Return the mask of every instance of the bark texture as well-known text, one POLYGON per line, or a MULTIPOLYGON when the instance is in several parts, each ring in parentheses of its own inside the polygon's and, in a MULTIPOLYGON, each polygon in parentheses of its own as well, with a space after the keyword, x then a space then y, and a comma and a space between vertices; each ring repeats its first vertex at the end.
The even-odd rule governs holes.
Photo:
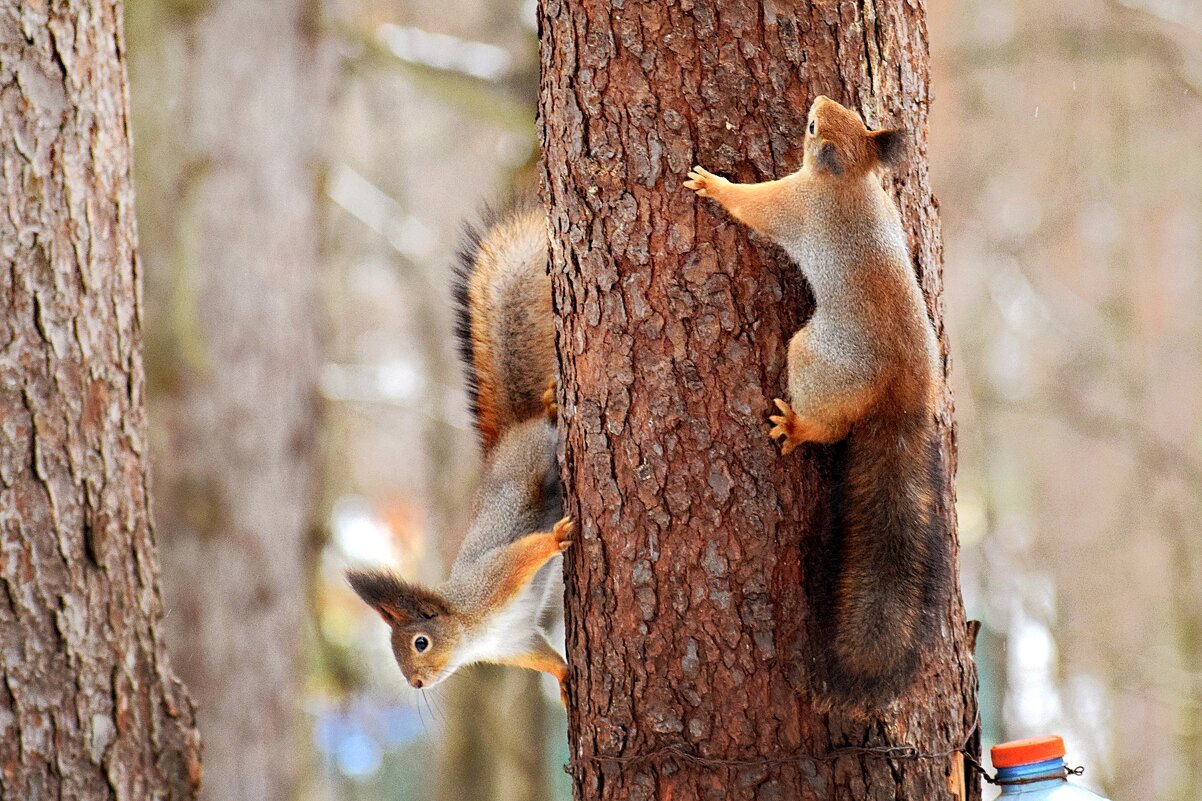
POLYGON ((0 800, 194 799, 200 777, 199 746, 191 702, 172 672, 163 643, 157 563, 148 509, 140 292, 136 260, 121 4, 112 0, 54 0, 44 3, 2 1, 0 5, 0 260, 4 276, 0 284, 0 800))
MULTIPOLYGON (((564 479, 582 534, 567 555, 572 767, 577 799, 951 799, 955 757, 892 761, 873 754, 811 759, 841 747, 909 744, 932 754, 959 746, 975 715, 975 679, 959 592, 948 597, 942 628, 913 689, 892 708, 867 721, 820 711, 809 689, 814 649, 822 647, 811 611, 836 557, 820 526, 833 453, 816 447, 782 459, 767 435, 771 398, 782 395, 788 337, 806 320, 811 304, 797 269, 772 245, 754 240, 715 205, 694 199, 680 184, 694 162, 743 182, 778 178, 800 167, 806 109, 822 93, 861 111, 871 126, 907 129, 908 159, 893 181, 932 318, 943 344, 939 229, 925 161, 928 85, 925 10, 921 2, 776 3, 740 0, 651 4, 542 0, 540 14, 543 64, 541 114, 561 359, 564 479), (717 762, 704 765, 663 749, 717 762)), ((951 396, 945 392, 938 416, 944 434, 947 509, 952 509, 955 454, 951 396)))
POLYGON ((308 0, 261 3, 235 0, 188 4, 140 0, 130 26, 137 46, 134 79, 140 195, 146 199, 141 217, 147 270, 149 358, 156 513, 160 524, 169 642, 176 663, 195 698, 206 752, 202 797, 211 801, 287 801, 298 791, 308 750, 302 716, 303 668, 301 647, 307 632, 308 546, 318 494, 318 386, 320 322, 317 203, 320 133, 334 66, 318 35, 320 3, 308 0))

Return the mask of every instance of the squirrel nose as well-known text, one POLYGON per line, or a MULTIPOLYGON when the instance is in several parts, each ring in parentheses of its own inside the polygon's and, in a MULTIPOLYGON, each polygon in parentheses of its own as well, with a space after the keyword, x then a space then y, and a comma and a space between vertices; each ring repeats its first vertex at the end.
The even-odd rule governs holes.
POLYGON ((422 689, 423 684, 422 680, 418 679, 414 679, 411 683, 414 688, 418 689, 422 689))

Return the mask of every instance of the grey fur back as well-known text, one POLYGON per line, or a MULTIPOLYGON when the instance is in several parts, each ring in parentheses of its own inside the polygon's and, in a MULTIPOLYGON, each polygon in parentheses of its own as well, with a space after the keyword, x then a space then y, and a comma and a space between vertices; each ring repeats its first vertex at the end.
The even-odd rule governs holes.
POLYGON ((469 530, 451 571, 452 579, 466 570, 485 553, 535 531, 548 531, 562 515, 563 502, 556 455, 557 434, 555 426, 545 419, 536 418, 513 428, 501 439, 489 456, 480 484, 473 501, 473 517, 469 530))

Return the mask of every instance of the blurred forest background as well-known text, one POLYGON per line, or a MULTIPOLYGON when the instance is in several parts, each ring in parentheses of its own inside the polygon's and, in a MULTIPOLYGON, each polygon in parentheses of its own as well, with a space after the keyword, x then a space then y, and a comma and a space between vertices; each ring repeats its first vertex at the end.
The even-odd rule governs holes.
MULTIPOLYGON (((404 685, 389 652, 385 627, 344 585, 347 564, 392 564, 412 577, 438 581, 456 551, 478 465, 451 329, 449 275, 462 224, 527 180, 537 153, 535 4, 527 0, 272 0, 127 0, 127 15, 156 516, 175 666, 200 705, 207 799, 566 799, 564 718, 553 689, 521 672, 475 667, 420 697, 404 685)), ((1063 733, 1088 785, 1117 800, 1202 799, 1202 446, 1202 5, 1194 0, 929 0, 934 89, 929 156, 944 223, 946 302, 960 434, 959 512, 966 605, 985 625, 978 645, 985 744, 1045 732, 1063 733)))

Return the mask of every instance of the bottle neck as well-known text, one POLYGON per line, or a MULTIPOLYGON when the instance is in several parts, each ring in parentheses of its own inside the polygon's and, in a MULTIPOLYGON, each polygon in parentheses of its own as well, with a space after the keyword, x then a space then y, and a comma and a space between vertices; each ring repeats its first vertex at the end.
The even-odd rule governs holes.
POLYGON ((1016 795, 1021 792, 1052 786, 1066 781, 1065 763, 1062 757, 1038 762, 997 769, 997 779, 1002 788, 1002 795, 1016 795), (1019 782, 1011 785, 1005 782, 1019 782))

